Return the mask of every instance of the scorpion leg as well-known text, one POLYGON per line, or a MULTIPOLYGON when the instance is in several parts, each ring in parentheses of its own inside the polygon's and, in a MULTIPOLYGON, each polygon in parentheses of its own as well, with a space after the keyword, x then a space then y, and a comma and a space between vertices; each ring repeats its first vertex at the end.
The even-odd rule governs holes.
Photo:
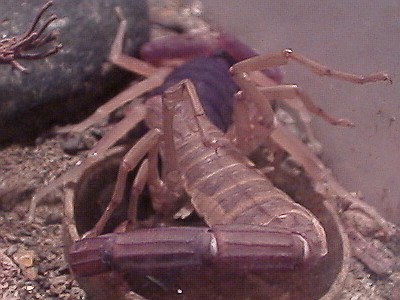
POLYGON ((314 104, 307 94, 295 85, 285 85, 261 87, 261 91, 255 91, 258 89, 254 81, 263 84, 258 75, 256 80, 254 80, 252 73, 268 68, 274 67, 287 64, 291 60, 296 61, 310 69, 315 73, 321 76, 330 76, 338 79, 361 84, 368 82, 383 81, 391 81, 390 77, 384 72, 380 72, 367 75, 357 75, 340 71, 334 70, 324 65, 306 58, 294 52, 290 49, 286 49, 281 52, 253 57, 237 63, 231 67, 230 71, 233 75, 233 79, 256 105, 261 114, 261 119, 256 122, 268 128, 272 128, 273 118, 273 112, 271 106, 267 103, 269 99, 283 99, 290 106, 298 110, 300 117, 304 124, 306 131, 311 142, 316 142, 309 125, 309 117, 306 110, 317 115, 333 125, 337 125, 350 127, 354 125, 349 120, 343 119, 337 119, 324 112, 321 108, 314 104))
POLYGON ((378 238, 383 236, 389 238, 396 233, 394 225, 387 221, 373 208, 349 192, 339 184, 333 176, 331 170, 324 166, 317 156, 282 126, 279 126, 272 132, 271 137, 275 142, 292 156, 296 162, 302 166, 314 182, 315 190, 327 199, 333 199, 340 210, 341 216, 351 240, 351 245, 353 250, 353 254, 365 264, 368 268, 376 273, 381 275, 390 273, 395 263, 380 249, 365 238, 359 231, 357 227, 363 227, 348 221, 348 215, 351 216, 354 212, 359 213, 363 220, 367 220, 367 222, 374 224, 374 232, 368 233, 378 238))
POLYGON ((261 87, 259 88, 268 99, 280 100, 290 107, 297 111, 299 117, 304 127, 310 148, 316 153, 320 152, 322 148, 319 142, 315 137, 311 128, 311 118, 309 112, 310 112, 320 117, 327 122, 335 126, 354 127, 353 123, 346 119, 338 119, 326 113, 323 109, 316 105, 304 91, 296 85, 277 85, 279 86, 265 87, 261 87))
POLYGON ((141 164, 141 165, 137 173, 132 185, 131 193, 129 199, 128 216, 129 221, 130 219, 131 224, 135 224, 137 220, 137 204, 139 196, 143 191, 148 177, 149 163, 149 159, 145 159, 141 164))
MULTIPOLYGON (((80 123, 74 125, 68 126, 63 127, 56 130, 57 133, 82 132, 86 129, 103 119, 116 109, 133 100, 136 98, 141 96, 147 92, 152 90, 157 87, 162 83, 164 79, 163 77, 165 73, 160 72, 140 82, 134 84, 128 88, 124 90, 101 106, 90 116, 84 120, 80 123)), ((136 103, 132 103, 133 107, 136 103)))
POLYGON ((237 63, 230 69, 233 74, 247 73, 255 71, 288 64, 290 60, 300 63, 313 72, 321 76, 327 76, 359 84, 362 84, 370 82, 383 81, 387 81, 392 82, 392 81, 388 74, 383 72, 372 73, 367 75, 359 75, 335 70, 317 62, 309 59, 301 55, 294 52, 290 49, 285 49, 282 51, 277 53, 261 55, 250 58, 237 63))
MULTIPOLYGON (((308 176, 313 180, 316 190, 328 199, 334 199, 341 209, 345 211, 341 214, 345 217, 346 211, 358 211, 370 220, 376 224, 376 229, 375 236, 393 236, 395 227, 378 214, 376 210, 348 192, 335 180, 330 171, 305 145, 284 128, 277 123, 274 129, 270 132, 270 136, 279 146, 290 154, 305 170, 308 176)), ((234 75, 234 79, 248 96, 252 100, 251 96, 255 95, 259 97, 259 94, 249 90, 256 88, 254 83, 249 83, 247 72, 279 64, 286 64, 290 58, 300 62, 311 69, 319 75, 330 75, 334 77, 356 83, 361 83, 385 80, 390 80, 389 76, 384 73, 376 73, 365 76, 360 76, 333 70, 331 70, 327 67, 298 55, 293 55, 292 50, 284 50, 283 54, 276 54, 252 58, 248 60, 237 64, 232 67, 231 71, 234 75)), ((332 124, 349 126, 352 124, 346 120, 336 120, 325 113, 314 104, 311 101, 304 93, 300 92, 297 87, 284 87, 280 90, 281 87, 273 87, 261 88, 263 94, 280 98, 295 96, 300 96, 299 100, 304 104, 305 108, 318 115, 332 124)), ((377 248, 370 245, 362 235, 357 235, 357 239, 353 239, 353 249, 366 249, 366 254, 362 251, 354 251, 356 256, 366 264, 371 269, 381 273, 382 268, 379 268, 379 262, 385 265, 384 269, 388 269, 393 265, 390 259, 385 259, 383 254, 377 248)), ((354 226, 346 223, 349 231, 354 232, 354 226)), ((261 98, 257 98, 255 102, 258 104, 261 98)), ((265 106, 269 106, 265 97, 265 106)), ((263 119, 270 119, 269 115, 263 119)))
POLYGON ((126 134, 128 130, 135 127, 139 122, 143 121, 146 114, 146 108, 142 105, 137 105, 127 112, 125 119, 114 126, 113 133, 107 135, 101 139, 93 149, 89 152, 88 156, 83 163, 74 167, 66 173, 53 181, 48 185, 40 189, 36 192, 31 200, 28 216, 28 223, 33 221, 37 204, 48 194, 55 189, 68 183, 74 183, 86 169, 103 158, 107 150, 119 140, 122 136, 126 134))
POLYGON ((121 203, 125 189, 128 173, 133 170, 148 152, 153 148, 158 146, 159 141, 162 134, 159 129, 153 129, 144 135, 128 152, 124 157, 119 168, 116 182, 112 196, 110 201, 105 210, 93 229, 86 233, 84 237, 90 237, 97 236, 101 234, 107 222, 111 216, 117 206, 121 203))
POLYGON ((80 123, 72 126, 67 126, 57 130, 58 133, 73 132, 82 132, 89 127, 105 118, 109 114, 126 103, 131 101, 136 98, 141 96, 147 92, 152 90, 161 85, 171 70, 167 68, 156 68, 142 60, 126 55, 122 52, 123 42, 126 32, 127 22, 122 15, 121 11, 117 7, 116 11, 121 20, 118 30, 112 45, 108 59, 112 63, 135 74, 141 75, 147 77, 146 79, 138 83, 133 84, 132 86, 124 90, 99 108, 90 116, 80 123))
POLYGON ((127 22, 122 13, 121 7, 116 7, 116 13, 120 20, 120 24, 109 54, 109 61, 118 66, 133 73, 148 77, 156 73, 159 69, 151 65, 146 62, 141 60, 124 54, 122 50, 124 38, 126 34, 127 22))

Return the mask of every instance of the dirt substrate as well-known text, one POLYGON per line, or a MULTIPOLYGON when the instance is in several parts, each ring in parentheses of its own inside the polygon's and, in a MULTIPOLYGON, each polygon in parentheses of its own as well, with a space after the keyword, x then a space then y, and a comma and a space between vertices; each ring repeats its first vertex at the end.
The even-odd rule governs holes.
MULTIPOLYGON (((0 275, 0 295, 5 299, 84 299, 84 294, 77 284, 71 277, 63 255, 62 227, 63 207, 59 200, 63 194, 57 192, 50 196, 47 202, 39 206, 34 224, 27 224, 24 219, 29 205, 30 196, 35 189, 64 172, 68 167, 77 163, 85 155, 77 156, 71 156, 64 154, 60 147, 58 139, 50 139, 38 146, 25 146, 11 145, 0 150, 0 156, 0 263, 2 271, 0 275)), ((399 268, 386 277, 379 277, 372 273, 368 272, 362 264, 353 258, 351 264, 351 272, 347 278, 345 288, 340 299, 400 299, 400 273, 399 268)), ((397 256, 397 262, 400 261, 400 247, 398 242, 392 242, 388 245, 397 256)))

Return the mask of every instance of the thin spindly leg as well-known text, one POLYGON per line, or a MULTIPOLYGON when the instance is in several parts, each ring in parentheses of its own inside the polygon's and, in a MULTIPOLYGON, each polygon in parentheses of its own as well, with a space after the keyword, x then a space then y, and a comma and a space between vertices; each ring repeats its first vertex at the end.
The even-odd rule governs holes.
POLYGON ((62 133, 75 132, 79 133, 99 122, 109 115, 109 114, 125 104, 146 93, 161 85, 164 79, 167 74, 168 73, 164 71, 160 71, 160 72, 140 82, 134 84, 106 102, 105 104, 101 106, 90 116, 80 123, 73 125, 64 127, 57 129, 57 133, 62 133))
POLYGON ((309 112, 313 113, 329 123, 336 126, 351 127, 355 125, 347 119, 338 119, 332 116, 316 105, 304 91, 296 85, 277 85, 279 86, 267 87, 258 87, 266 97, 271 100, 280 100, 290 107, 296 110, 303 125, 310 145, 317 152, 321 147, 319 141, 315 137, 311 128, 311 118, 309 112))
POLYGON ((31 201, 28 216, 28 223, 33 221, 37 204, 48 194, 55 189, 60 187, 68 183, 76 182, 83 172, 92 165, 102 159, 106 153, 108 149, 112 146, 131 129, 144 119, 146 114, 146 108, 142 105, 137 105, 127 112, 126 117, 120 122, 114 126, 112 132, 103 137, 89 153, 88 156, 82 164, 74 167, 66 173, 50 183, 50 184, 38 190, 34 195, 31 201))
POLYGON ((368 235, 373 235, 376 237, 382 237, 389 238, 395 235, 396 231, 394 225, 387 221, 373 208, 341 186, 332 175, 331 170, 324 166, 315 154, 311 151, 301 142, 283 127, 279 126, 272 132, 271 137, 277 144, 291 155, 305 170, 307 174, 313 181, 315 190, 329 200, 333 200, 338 207, 350 238, 353 254, 372 270, 377 274, 383 275, 391 272, 395 264, 381 249, 372 243, 359 232, 358 227, 363 227, 363 224, 357 224, 358 219, 354 219, 351 217, 355 212, 360 215, 362 222, 367 222, 373 230, 368 235), (348 216, 353 221, 349 223, 348 216))
POLYGON ((320 76, 327 76, 359 84, 363 84, 368 82, 385 81, 391 82, 389 75, 383 72, 372 73, 365 75, 360 75, 339 71, 309 59, 299 54, 294 52, 290 49, 284 49, 283 51, 271 54, 260 55, 240 62, 231 67, 232 74, 247 73, 287 64, 291 61, 296 61, 320 76))
MULTIPOLYGON (((249 100, 259 107, 264 99, 264 104, 268 109, 260 112, 269 111, 271 106, 267 99, 279 98, 291 99, 297 97, 307 110, 320 116, 331 124, 350 126, 350 122, 346 120, 335 119, 322 111, 303 93, 296 87, 279 86, 270 88, 258 88, 255 83, 251 83, 247 72, 284 64, 288 63, 290 59, 297 61, 309 68, 314 72, 320 75, 325 75, 356 83, 361 83, 387 80, 391 81, 386 73, 378 73, 362 76, 332 70, 320 64, 293 53, 291 50, 286 50, 281 53, 256 57, 239 63, 233 66, 231 71, 235 80, 249 100), (258 89, 256 93, 250 89, 258 89), (258 93, 263 93, 263 99, 258 93)), ((266 131, 272 140, 291 155, 295 161, 303 167, 306 173, 313 181, 316 191, 320 193, 327 199, 333 199, 341 210, 343 218, 350 211, 357 211, 367 217, 370 221, 375 223, 376 235, 392 236, 394 232, 393 226, 378 214, 376 210, 348 192, 336 181, 331 172, 319 159, 316 155, 286 129, 276 122, 274 126, 266 131)), ((379 271, 379 261, 383 262, 382 258, 384 257, 379 249, 370 245, 364 237, 358 234, 357 239, 352 240, 354 249, 364 248, 365 251, 355 251, 355 255, 373 270, 379 271)), ((346 222, 349 232, 358 232, 353 225, 346 222)), ((271 119, 270 111, 269 114, 260 120, 267 120, 271 119)), ((391 261, 385 261, 384 266, 391 266, 391 261)))
POLYGON ((334 70, 317 62, 308 59, 296 53, 289 49, 286 49, 280 52, 272 54, 256 56, 242 61, 232 66, 230 70, 234 80, 246 95, 256 106, 260 115, 256 123, 263 126, 268 130, 273 129, 274 117, 274 113, 268 100, 279 99, 284 99, 289 105, 293 106, 296 100, 301 102, 300 105, 295 105, 305 126, 307 135, 311 140, 315 140, 309 126, 309 120, 307 110, 319 116, 328 122, 334 125, 347 126, 353 126, 351 122, 345 119, 336 119, 325 112, 315 104, 311 100, 307 95, 296 86, 275 86, 261 87, 260 90, 256 87, 263 81, 253 79, 253 73, 262 70, 269 68, 287 64, 290 60, 294 60, 308 68, 315 73, 322 76, 330 76, 335 78, 360 84, 368 82, 391 80, 386 73, 380 72, 367 75, 358 75, 334 70), (288 101, 293 98, 292 102, 288 101))
POLYGON ((118 66, 135 74, 147 77, 145 80, 135 84, 121 92, 99 108, 90 116, 82 122, 78 124, 61 128, 56 131, 60 133, 65 132, 82 132, 89 127, 105 118, 109 114, 126 103, 137 98, 161 85, 171 70, 167 68, 156 68, 146 62, 136 58, 128 56, 122 52, 124 38, 126 33, 127 22, 123 17, 119 9, 118 8, 117 12, 121 19, 119 27, 111 48, 108 60, 118 66))
POLYGON ((245 95, 241 90, 235 94, 233 104, 233 132, 228 132, 227 135, 240 150, 246 155, 248 155, 258 147, 258 144, 255 140, 255 135, 252 126, 249 109, 248 100, 245 99, 245 95))
POLYGON ((116 7, 116 12, 120 20, 120 24, 109 54, 109 61, 118 66, 133 73, 147 77, 151 76, 159 71, 159 69, 146 62, 136 58, 127 55, 122 52, 123 45, 125 34, 126 36, 127 21, 124 17, 120 8, 116 7))
MULTIPOLYGON (((131 192, 129 197, 129 201, 128 212, 127 214, 129 230, 135 229, 137 226, 138 204, 139 198, 143 191, 148 178, 148 174, 149 174, 148 170, 149 166, 148 159, 144 159, 139 168, 136 175, 131 188, 131 192)), ((128 230, 123 230, 126 231, 128 230)))
POLYGON ((139 163, 152 148, 157 147, 162 134, 159 129, 153 129, 144 135, 125 155, 120 165, 114 190, 110 201, 107 207, 93 229, 86 233, 84 237, 92 237, 101 234, 107 222, 116 208, 122 201, 127 181, 127 176, 139 163))

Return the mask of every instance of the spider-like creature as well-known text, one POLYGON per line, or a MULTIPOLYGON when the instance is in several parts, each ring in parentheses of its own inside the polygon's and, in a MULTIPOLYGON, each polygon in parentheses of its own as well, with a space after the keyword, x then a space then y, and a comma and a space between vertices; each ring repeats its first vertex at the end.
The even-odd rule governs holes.
POLYGON ((40 19, 44 13, 54 2, 49 1, 41 8, 28 31, 21 35, 9 38, 0 39, 0 64, 11 64, 13 67, 22 72, 27 72, 27 69, 15 60, 20 59, 33 60, 45 58, 57 52, 61 49, 62 45, 59 44, 48 49, 34 53, 27 53, 27 51, 38 48, 56 39, 59 34, 54 30, 45 34, 43 33, 51 23, 57 19, 56 15, 53 15, 48 18, 40 28, 35 31, 35 28, 38 24, 40 19))

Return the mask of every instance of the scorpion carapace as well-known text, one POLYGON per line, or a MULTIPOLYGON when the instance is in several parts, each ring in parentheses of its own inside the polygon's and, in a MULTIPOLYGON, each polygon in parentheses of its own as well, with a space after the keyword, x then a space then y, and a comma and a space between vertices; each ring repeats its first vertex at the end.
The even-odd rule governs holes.
MULTIPOLYGON (((307 109, 334 125, 351 126, 350 121, 334 118, 315 105, 304 92, 294 85, 277 85, 260 70, 296 61, 316 73, 358 83, 389 80, 385 72, 362 76, 336 71, 300 55, 289 49, 273 54, 256 56, 233 64, 220 55, 203 57, 188 61, 174 70, 167 66, 156 67, 144 61, 121 54, 126 25, 126 21, 119 12, 122 20, 109 56, 110 62, 147 78, 118 95, 83 122, 67 130, 82 131, 131 99, 149 93, 143 103, 136 103, 127 109, 125 118, 114 126, 112 132, 104 136, 92 150, 85 162, 57 180, 49 187, 40 191, 32 203, 30 214, 31 219, 37 201, 51 189, 66 182, 76 182, 85 170, 94 165, 107 155, 107 150, 131 129, 144 119, 149 129, 124 156, 121 162, 110 202, 95 226, 81 238, 75 235, 76 240, 68 253, 70 267, 77 277, 89 277, 107 271, 151 273, 202 266, 222 266, 236 273, 263 270, 291 270, 316 264, 327 254, 327 243, 324 229, 314 215, 272 184, 252 163, 245 155, 269 140, 281 147, 291 155, 316 185, 324 188, 319 192, 326 197, 333 193, 337 196, 336 200, 358 208, 377 221, 383 230, 390 228, 376 212, 348 193, 334 180, 329 171, 310 149, 287 130, 275 117, 270 101, 276 99, 296 104, 302 115, 308 115, 307 109), (202 217, 209 228, 178 227, 164 228, 164 224, 173 223, 173 217, 182 206, 181 200, 186 192, 190 197, 190 205, 202 217), (114 210, 122 202, 126 185, 132 185, 127 218, 117 229, 129 232, 101 235, 114 210), (137 201, 145 186, 148 188, 154 215, 144 222, 137 220, 137 201), (133 184, 127 182, 128 174, 138 166, 133 184), (158 166, 159 155, 162 162, 161 176, 158 166), (149 228, 149 224, 162 227, 149 228)), ((164 58, 155 48, 149 47, 145 57, 164 58)), ((224 35, 220 35, 217 45, 234 45, 234 41, 224 42, 224 35)), ((236 61, 241 60, 232 55, 232 49, 224 49, 236 61)), ((245 51, 237 57, 247 57, 251 51, 245 51)), ((303 118, 306 128, 309 124, 308 118, 303 118)), ((69 211, 73 203, 65 203, 69 211)), ((187 42, 193 41, 194 36, 190 35, 187 42)), ((66 223, 75 223, 71 218, 66 223)), ((188 53, 179 49, 178 53, 188 53)))

